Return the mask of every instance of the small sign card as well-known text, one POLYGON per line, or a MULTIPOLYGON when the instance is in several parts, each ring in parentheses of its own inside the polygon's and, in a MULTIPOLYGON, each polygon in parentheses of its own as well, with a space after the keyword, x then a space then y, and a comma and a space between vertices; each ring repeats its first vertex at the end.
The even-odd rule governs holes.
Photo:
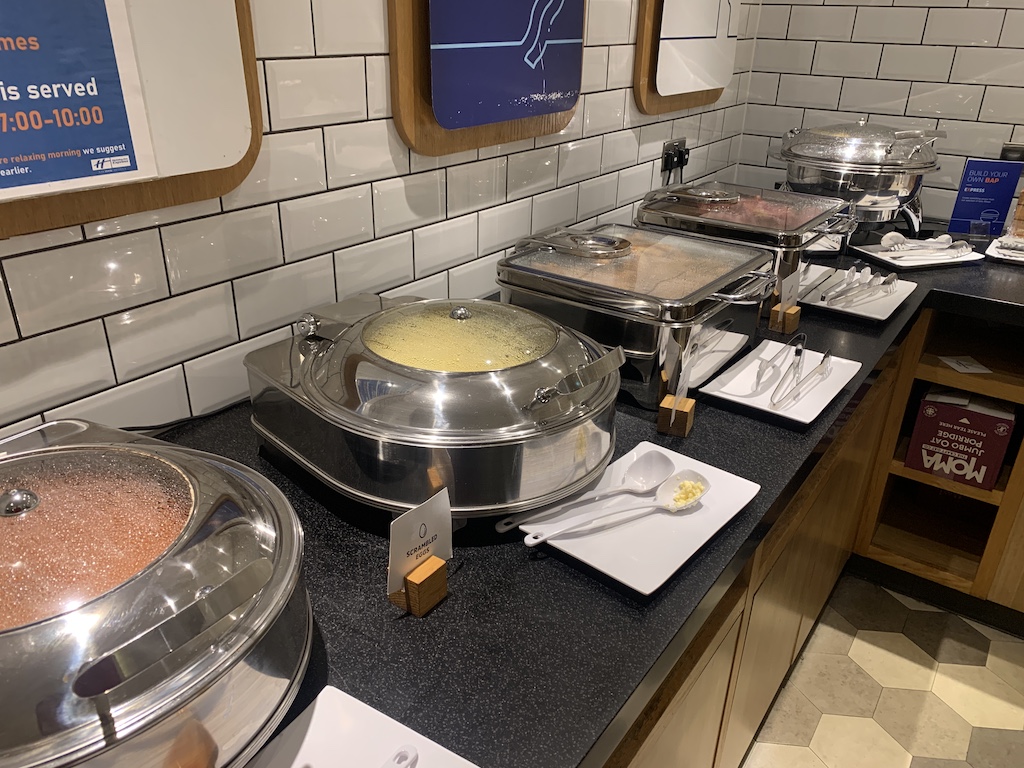
POLYGON ((968 158, 962 176, 948 231, 990 237, 1002 234, 1016 187, 1024 167, 1023 162, 968 158))
POLYGON ((944 363, 960 373, 991 373, 992 371, 971 357, 967 356, 958 357, 946 356, 940 356, 939 359, 944 363))
POLYGON ((446 561, 452 558, 452 520, 448 489, 444 488, 424 503, 402 514, 390 524, 390 556, 388 576, 388 594, 403 590, 405 577, 433 554, 446 561))

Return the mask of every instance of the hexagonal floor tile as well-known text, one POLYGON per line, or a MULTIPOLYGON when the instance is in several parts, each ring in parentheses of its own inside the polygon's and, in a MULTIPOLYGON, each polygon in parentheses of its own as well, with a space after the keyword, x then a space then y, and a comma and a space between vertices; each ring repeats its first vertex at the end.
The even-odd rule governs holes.
POLYGON ((1024 694, 1024 643, 992 641, 991 645, 987 665, 997 676, 1020 693, 1024 694))
POLYGON ((828 768, 909 768, 912 757, 872 718, 848 717, 833 715, 823 715, 811 743, 811 749, 828 768))
POLYGON ((814 753, 807 747, 761 743, 755 743, 743 764, 743 768, 826 768, 814 753))
POLYGON ((962 617, 964 621, 990 639, 994 641, 1024 643, 1024 638, 1015 636, 973 620, 962 617))
POLYGON ((904 634, 940 663, 965 664, 984 666, 988 655, 990 640, 957 616, 946 613, 934 613, 912 612, 908 618, 903 629, 904 634))
POLYGON ((881 686, 849 657, 823 654, 805 653, 792 673, 790 683, 800 690, 823 714, 871 717, 881 692, 881 686))
POLYGON ((972 768, 1020 768, 1024 763, 1024 732, 995 729, 976 728, 972 737, 967 758, 972 768))
POLYGON ((905 595, 900 594, 886 588, 885 591, 898 601, 911 610, 931 612, 942 612, 942 609, 920 601, 905 595))
POLYGON ((847 576, 840 580, 828 604, 853 625, 856 629, 897 632, 901 631, 910 611, 907 607, 898 601, 889 593, 880 587, 862 580, 847 576))
POLYGON ((831 607, 826 607, 819 620, 815 626, 805 647, 805 652, 844 655, 848 654, 853 642, 857 629, 831 607))
POLYGON ((1024 729, 1024 697, 1004 682, 986 667, 945 664, 940 664, 932 689, 935 694, 974 727, 1019 730, 1024 729))
POLYGON ((874 719, 913 756, 959 760, 966 758, 972 732, 971 726, 930 691, 884 689, 874 714, 874 719))
POLYGON ((757 736, 757 741, 796 746, 808 746, 822 714, 794 685, 788 684, 783 689, 774 703, 768 717, 757 736))
POLYGON ((972 768, 967 762, 963 761, 945 760, 941 759, 914 757, 909 768, 972 768))
POLYGON ((902 633, 859 631, 848 655, 875 679, 882 687, 927 691, 931 689, 938 663, 902 633))

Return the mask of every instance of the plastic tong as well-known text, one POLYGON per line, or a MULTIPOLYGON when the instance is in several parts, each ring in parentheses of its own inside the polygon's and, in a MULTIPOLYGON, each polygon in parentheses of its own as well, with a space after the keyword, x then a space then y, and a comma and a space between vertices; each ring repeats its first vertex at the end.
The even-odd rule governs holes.
MULTIPOLYGON (((788 356, 791 351, 796 351, 796 357, 802 356, 803 347, 807 340, 805 333, 799 333, 786 343, 773 357, 768 360, 760 360, 755 380, 755 389, 759 388, 765 376, 772 370, 778 368, 783 364, 784 358, 788 356)), ((783 381, 789 373, 789 368, 783 376, 783 381)))
POLYGON ((783 394, 776 398, 779 391, 778 387, 771 397, 772 408, 782 409, 795 401, 820 381, 828 377, 831 372, 831 351, 827 349, 820 363, 805 376, 798 380, 794 379, 793 385, 783 394))

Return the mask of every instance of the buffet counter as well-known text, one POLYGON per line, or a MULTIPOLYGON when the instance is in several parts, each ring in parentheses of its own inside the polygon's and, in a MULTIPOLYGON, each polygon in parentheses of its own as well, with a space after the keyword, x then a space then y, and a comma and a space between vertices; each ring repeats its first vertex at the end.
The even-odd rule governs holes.
POLYGON ((861 362, 863 368, 811 426, 801 430, 760 420, 700 399, 693 431, 686 440, 656 433, 655 413, 620 403, 616 416, 616 460, 642 441, 650 441, 760 484, 759 494, 649 600, 629 595, 578 564, 523 547, 520 534, 494 535, 493 520, 475 520, 456 534, 447 598, 422 620, 408 616, 387 601, 388 514, 338 496, 297 469, 284 472, 259 453, 248 404, 178 427, 161 439, 229 457, 265 473, 293 503, 305 530, 304 574, 316 624, 313 659, 293 711, 300 709, 328 682, 484 768, 601 766, 620 763, 623 742, 724 597, 750 569, 752 558, 852 415, 858 402, 869 393, 875 367, 905 337, 923 307, 1007 324, 1024 325, 1024 270, 981 261, 975 265, 907 273, 919 286, 887 323, 871 323, 824 312, 804 311, 800 324, 811 348, 861 362))

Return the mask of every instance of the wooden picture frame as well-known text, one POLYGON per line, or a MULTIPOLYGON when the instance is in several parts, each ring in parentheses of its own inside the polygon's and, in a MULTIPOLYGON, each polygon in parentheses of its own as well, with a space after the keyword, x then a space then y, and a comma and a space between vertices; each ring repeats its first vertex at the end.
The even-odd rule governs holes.
POLYGON ((552 114, 453 130, 448 130, 439 125, 434 115, 430 99, 431 92, 428 0, 388 0, 389 38, 392 106, 396 128, 404 142, 417 153, 428 156, 439 156, 557 133, 564 129, 571 120, 576 108, 552 114))

